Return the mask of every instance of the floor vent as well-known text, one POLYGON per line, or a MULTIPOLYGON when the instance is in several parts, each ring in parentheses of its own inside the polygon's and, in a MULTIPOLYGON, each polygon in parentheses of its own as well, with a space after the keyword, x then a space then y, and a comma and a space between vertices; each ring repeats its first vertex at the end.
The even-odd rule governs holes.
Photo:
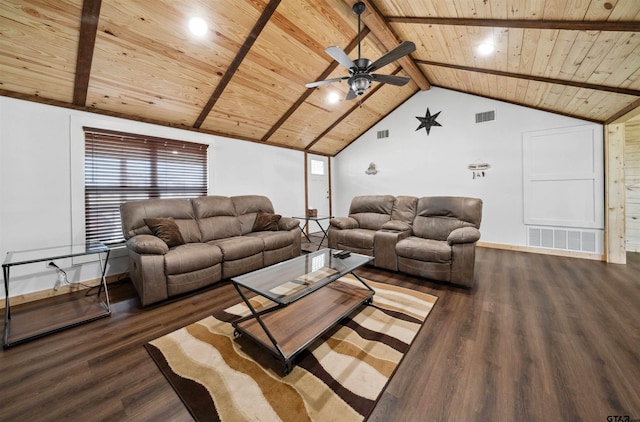
POLYGON ((491 110, 491 111, 476 113, 475 118, 475 122, 478 123, 486 122, 495 120, 495 110, 491 110))
POLYGON ((603 248, 602 241, 602 231, 596 231, 561 228, 537 227, 528 227, 527 240, 528 246, 591 253, 602 253, 603 248))
POLYGON ((389 138, 389 131, 388 129, 386 130, 381 130, 377 132, 377 139, 389 138))

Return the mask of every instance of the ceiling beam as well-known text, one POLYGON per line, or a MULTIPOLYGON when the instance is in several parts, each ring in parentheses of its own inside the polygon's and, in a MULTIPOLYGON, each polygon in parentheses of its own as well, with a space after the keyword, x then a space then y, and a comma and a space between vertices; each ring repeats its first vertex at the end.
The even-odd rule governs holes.
POLYGON ((86 102, 90 78, 91 67, 101 7, 101 0, 84 0, 82 10, 77 54, 75 76, 73 98, 73 105, 84 106, 86 102))
POLYGON ((383 19, 390 23, 400 23, 428 25, 472 26, 506 28, 541 29, 577 30, 588 31, 612 31, 635 32, 640 31, 640 23, 636 21, 583 21, 569 20, 565 21, 555 20, 503 19, 489 19, 455 18, 417 17, 388 16, 383 19))
POLYGON ((616 113, 608 119, 604 124, 613 124, 624 123, 629 120, 633 119, 640 116, 640 98, 635 101, 616 113))
MULTIPOLYGON (((389 51, 398 46, 398 38, 389 26, 387 22, 370 0, 364 0, 367 9, 362 13, 361 18, 362 22, 370 29, 372 33, 385 47, 389 51)), ((410 56, 411 55, 407 55, 398 60, 398 62, 405 72, 418 86, 422 90, 429 90, 430 84, 426 77, 418 67, 410 56)), ((351 8, 357 2, 352 0, 344 0, 351 8)))
POLYGON ((423 60, 418 59, 415 63, 431 66, 443 67, 472 72, 489 74, 503 77, 507 77, 554 84, 563 85, 587 89, 634 96, 640 97, 640 90, 635 90, 631 89, 586 83, 568 80, 564 80, 537 76, 514 73, 495 70, 478 68, 439 62, 423 60))
MULTIPOLYGON (((269 130, 262 138, 262 142, 267 142, 268 140, 300 106, 310 96, 315 92, 315 89, 307 89, 298 99, 269 130)), ((331 63, 321 74, 316 80, 322 80, 327 79, 332 72, 338 67, 339 63, 333 59, 331 63)), ((346 53, 350 53, 358 44, 358 39, 356 38, 349 43, 344 50, 346 53)), ((361 33, 364 38, 370 31, 367 27, 361 33)))
POLYGON ((252 29, 235 57, 225 72, 213 93, 193 125, 194 128, 200 128, 227 86, 262 31, 271 18, 281 0, 271 0, 265 8, 260 17, 252 29))

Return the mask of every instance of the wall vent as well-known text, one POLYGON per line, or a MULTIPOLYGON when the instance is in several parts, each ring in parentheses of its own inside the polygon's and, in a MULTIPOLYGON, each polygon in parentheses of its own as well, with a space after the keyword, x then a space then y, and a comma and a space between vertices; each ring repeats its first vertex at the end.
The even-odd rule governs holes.
POLYGON ((546 227, 535 227, 529 226, 527 229, 527 240, 528 246, 571 251, 591 253, 602 253, 603 247, 603 238, 602 231, 595 231, 574 229, 546 227))
POLYGON ((389 131, 388 129, 386 130, 381 130, 377 132, 377 139, 389 138, 389 131))
POLYGON ((475 122, 478 123, 486 122, 495 120, 495 110, 491 110, 491 111, 482 112, 478 113, 475 114, 475 122))

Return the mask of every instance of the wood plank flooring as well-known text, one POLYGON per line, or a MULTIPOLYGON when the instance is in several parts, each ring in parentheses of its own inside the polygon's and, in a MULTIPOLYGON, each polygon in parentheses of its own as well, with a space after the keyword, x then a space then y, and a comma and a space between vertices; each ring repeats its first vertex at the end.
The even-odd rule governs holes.
MULTIPOLYGON (((481 248, 477 249, 476 286, 470 291, 366 266, 358 274, 376 281, 411 287, 440 297, 438 302, 371 415, 369 421, 542 421, 557 420, 606 421, 608 415, 628 415, 631 420, 640 418, 640 254, 628 253, 626 266, 601 262, 481 248)), ((0 352, 0 421, 36 420, 189 421, 191 416, 142 346, 148 341, 209 315, 213 308, 230 305, 240 300, 232 286, 226 282, 215 288, 157 306, 142 309, 129 281, 111 286, 113 316, 8 349, 0 352)))

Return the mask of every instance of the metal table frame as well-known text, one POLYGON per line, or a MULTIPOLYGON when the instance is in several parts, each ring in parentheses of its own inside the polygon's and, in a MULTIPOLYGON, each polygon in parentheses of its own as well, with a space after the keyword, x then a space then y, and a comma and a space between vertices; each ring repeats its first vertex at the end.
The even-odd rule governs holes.
POLYGON ((312 243, 309 237, 306 232, 307 228, 308 230, 309 221, 315 221, 323 233, 323 237, 320 242, 317 249, 318 250, 321 248, 322 244, 328 235, 327 231, 324 229, 320 223, 320 221, 324 220, 328 220, 334 217, 332 216, 306 216, 304 217, 291 217, 300 220, 305 220, 304 227, 299 224, 300 229, 309 242, 312 243))
POLYGON ((54 333, 101 318, 110 316, 111 312, 105 274, 110 253, 110 249, 102 243, 94 242, 89 244, 63 246, 30 250, 8 252, 2 267, 4 280, 5 294, 4 328, 3 339, 3 349, 54 333), (10 341, 9 336, 11 323, 10 294, 10 268, 15 266, 91 255, 98 255, 101 273, 97 296, 104 308, 103 312, 50 329, 45 328, 33 334, 10 341), (101 297, 101 293, 104 288, 104 301, 101 297))
MULTIPOLYGON (((283 300, 279 300, 265 295, 265 293, 245 283, 239 282, 242 276, 236 277, 230 280, 250 311, 248 315, 231 322, 234 328, 234 337, 238 338, 244 333, 269 349, 278 358, 283 361, 283 372, 286 376, 293 368, 296 355, 307 348, 310 344, 333 327, 342 319, 350 314, 364 303, 370 304, 375 292, 368 284, 353 271, 371 260, 372 257, 360 256, 361 262, 345 271, 339 272, 322 280, 315 285, 283 300), (283 310, 288 306, 328 286, 346 274, 351 274, 365 287, 360 292, 360 296, 350 305, 340 309, 339 313, 326 314, 331 320, 324 325, 318 327, 314 335, 309 338, 303 338, 293 352, 288 353, 284 351, 279 340, 263 319, 266 315, 283 310), (253 306, 243 289, 250 291, 266 298, 273 302, 274 305, 258 310, 253 306), (245 329, 242 323, 254 319, 272 344, 270 345, 260 340, 249 330, 245 329)), ((298 323, 297 318, 291 318, 290 323, 293 328, 298 323)), ((275 265, 287 265, 287 261, 275 265)), ((332 250, 323 250, 333 254, 332 250)), ((304 256, 293 259, 305 259, 304 256)), ((314 252, 313 255, 322 252, 314 252)), ((256 273, 262 270, 257 270, 256 273)))

